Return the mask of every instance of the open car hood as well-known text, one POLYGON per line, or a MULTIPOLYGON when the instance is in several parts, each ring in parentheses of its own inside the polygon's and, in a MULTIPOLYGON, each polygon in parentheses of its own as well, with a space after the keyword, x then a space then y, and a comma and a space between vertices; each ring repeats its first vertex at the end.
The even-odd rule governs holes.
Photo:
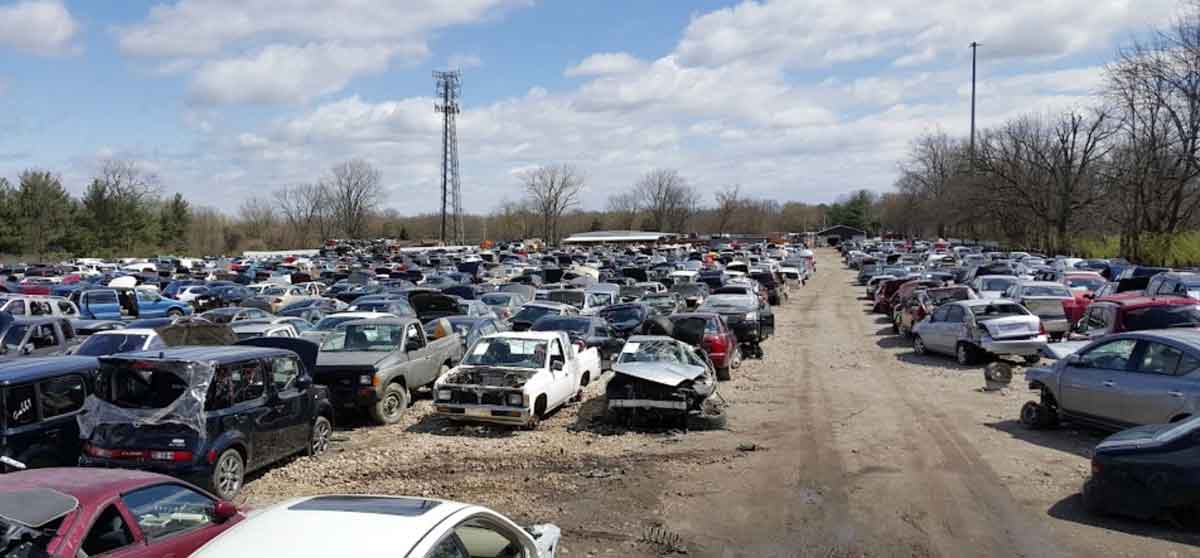
POLYGON ((460 313, 457 302, 452 296, 435 292, 415 292, 408 295, 408 300, 422 322, 432 319, 460 313))
POLYGON ((685 381, 693 381, 703 376, 705 372, 704 368, 696 366, 669 362, 627 362, 615 364, 613 368, 614 372, 651 382, 669 386, 676 387, 685 381))

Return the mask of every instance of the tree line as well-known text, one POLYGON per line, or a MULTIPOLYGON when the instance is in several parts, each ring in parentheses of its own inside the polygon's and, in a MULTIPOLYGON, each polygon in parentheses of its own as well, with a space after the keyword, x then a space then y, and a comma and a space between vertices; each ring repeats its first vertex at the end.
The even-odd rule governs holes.
POLYGON ((1050 253, 1089 256, 1122 256, 1138 262, 1174 265, 1200 264, 1200 170, 1200 4, 1190 4, 1170 26, 1161 28, 1123 48, 1105 68, 1102 87, 1092 104, 1053 114, 1028 113, 979 132, 973 150, 969 138, 938 132, 925 133, 912 143, 893 191, 866 201, 863 224, 908 235, 997 240, 1005 245, 1050 253))

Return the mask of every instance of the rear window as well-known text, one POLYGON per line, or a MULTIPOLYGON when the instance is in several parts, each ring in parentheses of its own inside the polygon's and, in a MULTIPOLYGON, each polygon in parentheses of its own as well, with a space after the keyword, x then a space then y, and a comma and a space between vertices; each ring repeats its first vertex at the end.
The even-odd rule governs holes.
POLYGON ((552 301, 563 303, 578 307, 583 305, 585 298, 585 293, 582 291, 553 291, 548 293, 547 298, 552 301))
POLYGON ((102 364, 96 382, 96 396, 116 406, 131 409, 156 409, 166 407, 183 395, 187 389, 188 383, 184 377, 156 363, 147 361, 123 361, 102 364))
POLYGON ((970 309, 976 320, 981 321, 1006 317, 1030 315, 1022 306, 1010 303, 1001 303, 999 304, 992 304, 975 306, 971 306, 970 309))
POLYGON ((94 335, 90 337, 76 350, 75 354, 81 356, 104 356, 141 350, 148 336, 144 335, 112 334, 108 335, 94 335))
POLYGON ((506 295, 494 294, 489 294, 481 297, 480 301, 490 306, 507 305, 511 297, 506 295))
POLYGON ((1062 286, 1031 286, 1023 288, 1024 296, 1036 297, 1041 296, 1066 297, 1071 296, 1066 287, 1062 286))
POLYGON ((533 331, 561 331, 580 334, 585 333, 589 330, 590 321, 585 319, 558 318, 556 317, 545 317, 534 323, 531 329, 533 331))
POLYGON ((1200 306, 1185 305, 1177 306, 1154 306, 1130 310, 1123 315, 1123 326, 1126 331, 1135 331, 1176 327, 1200 327, 1200 306))

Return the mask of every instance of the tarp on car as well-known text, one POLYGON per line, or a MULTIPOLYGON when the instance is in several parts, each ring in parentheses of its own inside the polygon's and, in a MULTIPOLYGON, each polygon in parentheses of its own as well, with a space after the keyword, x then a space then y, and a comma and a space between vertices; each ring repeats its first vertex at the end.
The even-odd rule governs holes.
POLYGON ((229 325, 213 323, 203 320, 182 319, 164 327, 157 328, 156 331, 167 346, 219 346, 232 345, 238 343, 238 337, 229 325))
POLYGON ((208 391, 216 369, 214 363, 195 361, 155 360, 138 362, 136 358, 110 357, 100 359, 101 367, 97 380, 97 392, 111 396, 110 391, 119 383, 112 375, 121 374, 134 375, 133 379, 120 383, 125 386, 141 378, 147 385, 144 392, 161 394, 179 390, 179 395, 163 405, 152 407, 143 406, 131 407, 120 406, 101 398, 96 394, 87 396, 81 413, 76 416, 81 439, 90 439, 96 428, 105 425, 114 425, 107 434, 111 436, 132 435, 140 428, 150 426, 179 425, 197 432, 202 439, 206 436, 204 409, 208 391))

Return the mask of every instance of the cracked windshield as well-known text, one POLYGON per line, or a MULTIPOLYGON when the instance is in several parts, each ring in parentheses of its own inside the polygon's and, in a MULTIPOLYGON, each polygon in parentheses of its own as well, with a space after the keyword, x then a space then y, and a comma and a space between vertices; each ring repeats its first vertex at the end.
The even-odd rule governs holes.
POLYGON ((0 0, 0 558, 88 557, 392 556, 414 558, 691 557, 695 558, 1200 557, 1200 0, 729 0, 577 2, 550 0, 0 0))

